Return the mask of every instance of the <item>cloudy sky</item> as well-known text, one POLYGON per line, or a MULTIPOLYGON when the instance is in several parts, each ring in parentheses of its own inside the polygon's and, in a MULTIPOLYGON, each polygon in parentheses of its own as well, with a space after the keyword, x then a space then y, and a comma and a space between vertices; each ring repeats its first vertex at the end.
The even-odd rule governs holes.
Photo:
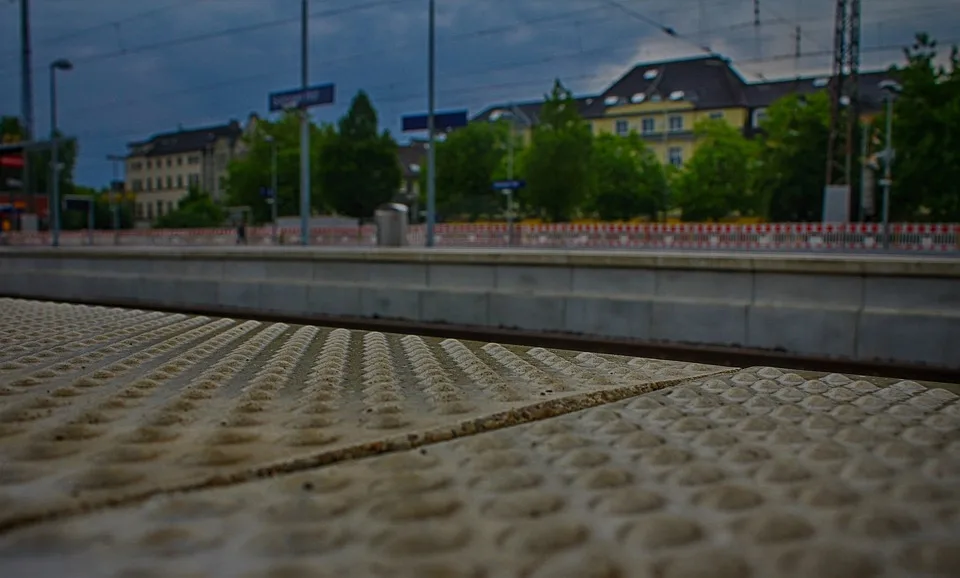
MULTIPOLYGON (((76 68, 58 79, 61 129, 80 138, 82 153, 77 172, 78 182, 99 187, 111 177, 107 154, 124 154, 126 144, 158 132, 246 118, 252 112, 265 115, 267 93, 299 85, 299 0, 31 0, 36 130, 49 131, 48 62, 61 57, 72 59, 76 68)), ((760 27, 754 26, 754 0, 437 0, 437 107, 477 112, 488 104, 540 97, 558 76, 579 95, 602 90, 629 67, 643 61, 697 55, 708 49, 728 55, 747 79, 772 78, 829 71, 834 0, 759 0, 760 27), (681 38, 669 38, 658 25, 674 28, 681 38), (797 25, 800 29, 801 59, 795 59, 797 25)), ((426 110, 427 0, 310 0, 310 81, 337 83, 338 104, 314 110, 318 121, 335 121, 358 89, 367 89, 379 110, 382 125, 397 133, 400 115, 426 110)), ((916 31, 926 31, 944 42, 960 42, 960 16, 955 0, 868 0, 863 2, 863 68, 881 67, 896 61, 916 31)), ((0 114, 20 114, 19 0, 0 0, 0 114)))

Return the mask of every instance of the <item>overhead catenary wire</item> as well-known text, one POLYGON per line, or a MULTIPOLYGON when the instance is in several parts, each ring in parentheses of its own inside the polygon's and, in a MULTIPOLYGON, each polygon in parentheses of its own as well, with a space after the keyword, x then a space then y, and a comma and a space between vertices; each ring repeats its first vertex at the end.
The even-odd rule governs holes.
MULTIPOLYGON (((610 55, 612 51, 636 52, 636 46, 623 45, 622 39, 617 39, 620 46, 578 51, 490 67, 480 70, 472 70, 444 74, 445 78, 489 72, 497 72, 538 65, 560 60, 568 61, 598 54, 610 55)), ((233 28, 190 37, 180 38, 119 51, 90 55, 88 59, 117 57, 132 53, 159 50, 193 42, 235 34, 241 34, 264 27, 275 26, 283 22, 276 20, 268 22, 233 28)), ((279 73, 276 68, 268 72, 226 80, 198 87, 189 87, 127 102, 139 104, 154 102, 180 94, 186 95, 205 90, 211 90, 269 77, 279 73)), ((452 35, 450 38, 491 35, 533 23, 561 20, 589 12, 597 13, 598 6, 519 22, 516 26, 501 26, 452 35)), ((382 0, 364 4, 312 12, 311 17, 342 14, 374 7, 405 3, 411 0, 382 0)), ((795 59, 796 55, 792 52, 788 55, 775 55, 760 59, 740 59, 731 62, 736 66, 752 62, 770 62, 788 58, 795 59)), ((344 56, 326 61, 319 61, 320 66, 384 52, 379 50, 344 56)), ((115 101, 93 106, 73 109, 69 112, 86 111, 127 105, 115 101)), ((677 31, 641 14, 641 19, 646 19, 672 37, 683 37, 677 31)), ((481 87, 461 88, 439 91, 444 94, 467 93, 481 88, 488 89, 492 86, 488 83, 481 87)), ((897 49, 902 48, 901 44, 864 48, 867 52, 897 49)), ((399 83, 395 83, 366 89, 371 92, 383 90, 395 90, 399 83)), ((828 55, 829 51, 805 54, 804 58, 828 55)), ((561 75, 569 79, 590 77, 598 75, 561 75)), ((612 0, 601 0, 608 6, 621 3, 612 0)), ((714 53, 709 47, 693 43, 700 49, 714 53)), ((376 98, 381 102, 400 101, 392 98, 376 98)), ((403 98, 422 98, 422 93, 403 98)), ((737 24, 717 30, 738 28, 737 24)), ((395 45, 385 50, 396 50, 395 45)), ((530 81, 521 85, 532 85, 530 81)), ((298 20, 294 18, 285 21, 298 20)))

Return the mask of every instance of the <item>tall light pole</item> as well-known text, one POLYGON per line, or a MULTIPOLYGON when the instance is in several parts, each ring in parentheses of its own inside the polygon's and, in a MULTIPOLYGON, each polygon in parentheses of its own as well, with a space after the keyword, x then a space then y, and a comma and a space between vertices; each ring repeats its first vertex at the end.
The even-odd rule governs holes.
POLYGON ((51 172, 52 184, 51 189, 52 245, 55 247, 59 246, 60 220, 60 205, 59 178, 61 169, 58 157, 59 140, 57 135, 58 131, 57 110, 57 95, 56 74, 57 70, 68 71, 72 70, 73 66, 69 60, 63 59, 57 59, 49 65, 50 77, 50 108, 51 172))
MULTIPOLYGON (((109 200, 112 223, 112 228, 114 232, 114 244, 119 244, 119 239, 118 235, 119 227, 119 208, 120 206, 118 202, 114 200, 114 194, 120 192, 113 189, 115 185, 111 184, 109 200)), ((119 182, 119 163, 126 161, 125 157, 117 155, 107 155, 106 159, 112 163, 113 171, 113 183, 119 182)))
POLYGON ((893 80, 884 80, 878 86, 885 92, 886 106, 886 131, 884 157, 884 176, 881 182, 883 189, 883 206, 882 210, 883 232, 883 249, 888 250, 890 246, 889 213, 890 209, 890 195, 892 183, 892 164, 895 154, 892 142, 893 103, 895 98, 902 90, 902 86, 893 80))
MULTIPOLYGON (((515 153, 515 145, 514 141, 516 124, 521 123, 527 127, 533 126, 531 120, 519 109, 515 105, 511 104, 508 111, 501 113, 491 120, 495 121, 505 117, 510 120, 507 145, 508 149, 507 180, 513 181, 514 177, 515 153)), ((503 191, 507 198, 508 245, 513 245, 514 240, 513 211, 513 196, 515 192, 513 189, 506 189, 503 191)))
MULTIPOLYGON (((305 103, 300 106, 300 159, 301 163, 300 196, 301 230, 301 244, 305 246, 310 244, 310 213, 310 142, 308 109, 305 103)), ((305 92, 308 85, 308 0, 301 0, 301 88, 305 92)))
POLYGON ((429 0, 428 33, 428 112, 427 117, 428 139, 427 210, 426 247, 432 247, 435 243, 436 206, 436 149, 435 126, 435 0, 429 0))
POLYGON ((278 242, 278 187, 277 164, 277 144, 274 136, 268 135, 264 140, 270 144, 271 150, 271 194, 267 201, 271 203, 272 236, 272 242, 276 245, 278 242))
MULTIPOLYGON (((29 0, 20 0, 21 72, 21 109, 23 128, 23 141, 28 142, 32 141, 34 133, 33 89, 31 55, 30 23, 29 14, 29 0)), ((35 200, 31 190, 32 183, 28 151, 24 147, 23 158, 24 162, 22 171, 21 184, 25 202, 30 196, 29 205, 31 211, 35 211, 35 200)))

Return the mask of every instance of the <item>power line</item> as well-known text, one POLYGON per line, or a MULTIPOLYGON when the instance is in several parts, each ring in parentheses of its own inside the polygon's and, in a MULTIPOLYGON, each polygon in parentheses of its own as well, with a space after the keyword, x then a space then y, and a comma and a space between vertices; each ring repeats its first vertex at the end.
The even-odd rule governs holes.
MULTIPOLYGON (((113 138, 124 136, 141 135, 145 132, 151 132, 147 129, 126 129, 121 131, 109 131, 105 132, 93 131, 82 131, 70 134, 78 138, 113 138)), ((551 79, 525 80, 492 84, 484 84, 483 88, 486 90, 511 89, 538 86, 549 88, 551 79)), ((375 105, 386 103, 395 103, 423 99, 422 93, 408 93, 377 98, 372 91, 377 89, 370 89, 371 97, 375 105)), ((453 95, 476 93, 477 87, 473 86, 462 86, 439 90, 438 93, 448 96, 453 95)), ((563 77, 563 81, 601 79, 607 76, 600 73, 591 73, 568 76, 563 77)))
MULTIPOLYGON (((187 87, 152 95, 150 97, 98 103, 94 105, 64 109, 70 113, 87 112, 102 109, 115 109, 119 106, 132 106, 183 95, 191 95, 196 93, 264 79, 289 71, 298 70, 299 65, 281 68, 273 67, 267 71, 222 80, 208 84, 187 87)), ((588 12, 595 13, 596 8, 573 10, 559 14, 526 20, 509 26, 500 25, 454 34, 446 38, 450 40, 461 40, 478 37, 509 33, 523 26, 551 21, 557 21, 588 12)), ((406 42, 372 51, 367 51, 317 61, 314 63, 327 68, 331 65, 390 52, 394 52, 412 42, 406 42)), ((575 57, 580 54, 609 53, 610 49, 605 47, 600 49, 555 55, 515 64, 507 65, 507 70, 511 67, 519 67, 575 57)), ((466 74, 476 74, 478 71, 471 71, 466 74)), ((623 50, 629 48, 622 45, 623 50)), ((448 74, 445 78, 452 76, 448 74)))
MULTIPOLYGON (((549 85, 549 80, 527 80, 494 84, 485 84, 481 87, 472 86, 443 89, 438 92, 446 96, 451 95, 476 93, 480 87, 485 90, 494 89, 514 88, 538 85, 543 86, 549 85)), ((379 91, 396 89, 398 82, 365 88, 376 104, 403 102, 422 99, 423 95, 419 92, 378 98, 374 95, 379 91)), ((112 138, 127 135, 140 135, 150 130, 149 129, 131 129, 118 132, 114 131, 101 133, 97 132, 80 132, 75 136, 80 137, 112 138)), ((461 74, 447 76, 472 76, 487 72, 494 72, 533 64, 528 61, 521 63, 497 67, 490 69, 465 71, 461 74)), ((861 48, 861 52, 879 52, 903 49, 906 44, 891 44, 865 47, 861 48)), ((600 79, 602 75, 598 73, 570 75, 561 78, 566 81, 592 79, 600 79)), ((760 59, 751 59, 755 61, 770 61, 794 59, 796 54, 782 54, 760 59)), ((815 53, 808 53, 805 57, 830 55, 833 51, 822 51, 815 53)), ((556 57, 560 59, 569 60, 571 54, 566 54, 556 57)), ((605 53, 609 54, 612 48, 607 47, 600 49, 605 53)), ((949 43, 960 41, 956 39, 948 39, 943 41, 949 43)))
MULTIPOLYGON (((115 110, 119 107, 137 106, 181 96, 186 96, 268 78, 276 74, 287 72, 286 68, 273 68, 268 72, 264 72, 226 79, 209 84, 191 86, 146 97, 119 101, 103 102, 88 106, 63 109, 73 114, 105 109, 115 110)), ((634 52, 635 47, 619 42, 614 46, 606 45, 588 50, 579 50, 492 66, 445 74, 443 78, 454 78, 492 72, 499 72, 554 62, 594 56, 608 56, 613 53, 634 52)), ((498 26, 452 35, 450 39, 462 39, 499 33, 507 33, 523 24, 519 24, 512 26, 498 26)), ((395 46, 383 49, 324 60, 320 62, 324 67, 365 56, 372 56, 397 49, 395 46)), ((715 30, 723 30, 729 27, 724 27, 715 30)))
MULTIPOLYGON (((293 16, 262 22, 228 28, 216 31, 151 43, 120 50, 109 51, 71 59, 74 64, 101 61, 137 53, 142 53, 225 37, 272 28, 300 21, 300 16, 293 16)), ((413 0, 375 0, 366 3, 312 12, 308 15, 311 19, 316 18, 337 16, 369 9, 406 3, 413 0)), ((35 67, 36 71, 42 72, 46 67, 35 67)), ((0 74, 10 74, 10 71, 0 71, 0 74)))

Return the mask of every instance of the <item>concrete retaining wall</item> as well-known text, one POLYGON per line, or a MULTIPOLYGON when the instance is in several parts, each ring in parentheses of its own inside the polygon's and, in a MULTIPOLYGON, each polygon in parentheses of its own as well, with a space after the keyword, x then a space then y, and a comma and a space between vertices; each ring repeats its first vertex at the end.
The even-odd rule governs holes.
POLYGON ((245 311, 373 317, 570 332, 639 339, 782 349, 792 353, 872 360, 879 359, 960 367, 960 261, 943 259, 758 255, 665 255, 542 251, 398 250, 389 251, 317 249, 50 249, 0 250, 0 294, 55 299, 120 300, 148 307, 213 306, 245 311))

